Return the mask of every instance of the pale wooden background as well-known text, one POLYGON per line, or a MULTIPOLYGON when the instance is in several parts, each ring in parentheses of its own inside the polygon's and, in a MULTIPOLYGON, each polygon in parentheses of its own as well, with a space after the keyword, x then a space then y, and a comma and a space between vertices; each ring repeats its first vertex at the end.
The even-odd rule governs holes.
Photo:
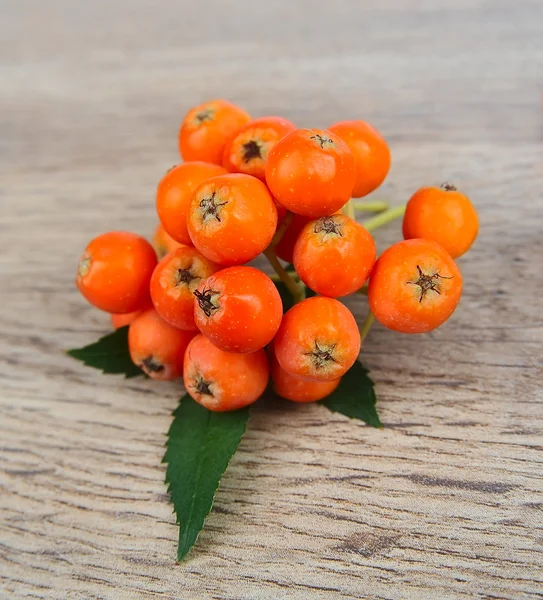
MULTIPOLYGON (((542 141, 543 41, 540 3, 516 0, 379 0, 236 2, 5 0, 0 4, 0 277, 0 598, 348 599, 542 598, 542 525, 541 434, 543 202, 542 141), (86 344, 108 329, 107 317, 86 306, 72 285, 77 259, 87 240, 106 229, 123 228, 147 234, 154 228, 153 198, 156 181, 176 160, 176 131, 182 115, 192 104, 220 95, 240 103, 255 115, 281 114, 304 126, 323 126, 340 118, 359 117, 373 122, 390 141, 394 162, 389 181, 378 195, 401 203, 420 185, 453 181, 471 196, 480 211, 482 231, 474 250, 461 261, 466 290, 461 306, 446 327, 424 337, 403 336, 375 327, 362 354, 376 381, 384 432, 371 429, 315 406, 259 406, 254 412, 248 434, 225 479, 199 545, 185 564, 174 564, 177 530, 163 483, 162 443, 182 387, 102 376, 63 355, 64 348, 86 344)), ((397 223, 378 234, 380 248, 400 237, 397 223)), ((359 317, 366 309, 349 301, 359 317)))

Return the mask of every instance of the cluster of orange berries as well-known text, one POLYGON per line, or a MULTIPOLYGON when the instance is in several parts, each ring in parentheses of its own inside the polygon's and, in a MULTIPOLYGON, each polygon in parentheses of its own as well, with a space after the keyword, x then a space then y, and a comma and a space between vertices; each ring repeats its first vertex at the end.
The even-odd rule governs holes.
POLYGON ((362 121, 344 121, 325 129, 299 129, 282 117, 251 118, 244 110, 226 101, 217 100, 192 108, 184 118, 178 138, 183 163, 170 169, 158 184, 156 206, 160 224, 155 235, 155 250, 143 237, 127 232, 107 232, 89 243, 78 265, 77 285, 88 302, 111 314, 114 327, 129 325, 128 341, 131 358, 149 377, 164 380, 183 376, 186 389, 195 400, 213 411, 233 410, 254 402, 264 391, 271 376, 276 393, 298 403, 319 400, 330 394, 358 357, 362 338, 353 314, 336 298, 360 291, 369 279, 367 291, 371 312, 387 328, 410 333, 429 332, 449 318, 459 301, 463 280, 453 259, 467 250, 477 235, 477 216, 469 200, 450 186, 420 189, 409 201, 404 219, 404 240, 392 246, 376 261, 376 248, 370 232, 344 212, 353 197, 363 197, 381 185, 390 168, 390 153, 386 142, 374 128, 362 121), (246 264, 264 252, 294 297, 295 305, 285 313, 278 289, 268 274, 246 264), (294 264, 294 271, 286 272, 277 257, 294 264), (303 283, 317 294, 305 300, 303 283))

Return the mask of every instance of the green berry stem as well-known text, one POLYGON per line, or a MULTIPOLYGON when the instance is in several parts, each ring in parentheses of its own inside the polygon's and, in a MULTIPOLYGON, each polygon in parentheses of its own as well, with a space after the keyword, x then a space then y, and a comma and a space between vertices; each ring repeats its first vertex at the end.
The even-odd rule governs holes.
POLYGON ((368 296, 368 285, 366 284, 358 290, 357 291, 356 293, 363 295, 368 296))
POLYGON ((294 303, 297 303, 304 299, 305 295, 305 286, 291 277, 287 271, 284 268, 278 259, 274 249, 270 246, 263 253, 277 274, 279 278, 285 285, 293 297, 294 303))
POLYGON ((367 316, 360 328, 361 345, 362 345, 373 324, 375 320, 374 314, 370 311, 367 316))
POLYGON ((355 211, 365 212, 380 213, 389 209, 389 203, 385 201, 353 201, 354 205, 355 211))
MULTIPOLYGON (((293 278, 296 282, 300 281, 298 274, 294 271, 287 271, 287 272, 291 278, 293 278)), ((281 278, 275 273, 273 273, 268 275, 272 281, 277 282, 281 281, 281 278)), ((360 293, 364 293, 361 289, 360 293)))
POLYGON ((345 209, 345 214, 350 218, 354 219, 356 218, 355 213, 355 208, 354 203, 352 199, 350 199, 346 204, 344 207, 345 209))
POLYGON ((270 245, 271 248, 275 248, 278 244, 283 236, 286 230, 292 221, 294 214, 288 210, 280 226, 278 227, 270 245))
POLYGON ((400 217, 404 214, 406 209, 406 205, 401 205, 385 211, 380 214, 375 216, 364 222, 362 224, 369 232, 373 231, 387 224, 395 219, 400 217))

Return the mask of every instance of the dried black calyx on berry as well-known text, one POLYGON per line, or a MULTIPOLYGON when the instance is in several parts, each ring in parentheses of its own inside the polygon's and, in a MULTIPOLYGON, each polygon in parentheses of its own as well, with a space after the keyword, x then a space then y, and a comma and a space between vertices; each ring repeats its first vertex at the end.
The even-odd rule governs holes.
POLYGON ((244 163, 247 163, 254 159, 262 159, 262 147, 256 140, 251 140, 243 144, 242 149, 243 154, 242 158, 244 163))
POLYGON ((447 191, 457 191, 457 187, 452 184, 447 182, 443 182, 440 187, 444 190, 447 191))
POLYGON ((164 365, 159 362, 151 355, 147 357, 141 361, 140 368, 146 372, 151 373, 158 373, 164 371, 164 365))
POLYGON ((316 370, 326 367, 330 362, 337 363, 339 362, 334 358, 333 354, 337 344, 333 344, 329 346, 320 345, 316 340, 314 343, 315 347, 311 352, 304 353, 309 356, 312 363, 316 370))
POLYGON ((314 234, 322 233, 325 235, 336 235, 342 237, 342 231, 343 227, 341 223, 333 217, 324 217, 317 220, 314 227, 314 234))
POLYGON ((314 134, 316 135, 310 136, 311 141, 312 140, 313 140, 319 144, 321 148, 333 147, 335 146, 334 141, 330 138, 328 136, 319 134, 314 134))
POLYGON ((418 275, 418 279, 415 281, 407 281, 408 284, 416 285, 420 287, 420 291, 419 304, 425 298, 428 292, 432 291, 440 295, 441 294, 439 280, 444 279, 452 279, 453 277, 448 277, 442 276, 438 273, 428 274, 424 273, 419 265, 417 265, 418 275))
POLYGON ((195 280, 201 279, 193 274, 190 269, 178 269, 175 275, 176 285, 184 284, 189 285, 195 280))
POLYGON ((227 204, 227 202, 220 202, 215 191, 211 195, 205 197, 200 200, 199 207, 201 208, 203 221, 214 219, 220 222, 221 220, 220 216, 221 208, 227 204))
POLYGON ((196 124, 200 125, 205 122, 212 121, 214 116, 214 110, 210 108, 201 111, 196 114, 195 118, 196 124))
POLYGON ((208 317, 212 316, 213 313, 219 309, 219 307, 216 303, 216 300, 220 293, 210 289, 205 289, 201 291, 197 290, 193 291, 196 298, 199 306, 206 316, 208 317))
POLYGON ((196 381, 194 388, 199 394, 204 395, 213 396, 213 393, 210 388, 213 382, 206 381, 200 376, 196 381))

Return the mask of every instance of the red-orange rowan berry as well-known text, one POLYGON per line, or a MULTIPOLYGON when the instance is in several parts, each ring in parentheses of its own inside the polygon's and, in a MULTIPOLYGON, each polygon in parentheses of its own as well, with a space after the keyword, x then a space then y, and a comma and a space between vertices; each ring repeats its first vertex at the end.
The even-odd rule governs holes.
POLYGON ((181 330, 172 326, 162 319, 154 309, 149 309, 141 313, 129 326, 128 337, 129 350, 132 361, 146 373, 151 378, 161 380, 171 380, 182 376, 184 355, 189 343, 194 336, 195 332, 181 330))
POLYGON ((461 256, 471 247, 477 235, 479 225, 477 213, 469 199, 457 190, 455 186, 445 183, 439 188, 435 187, 421 188, 413 195, 407 204, 403 222, 403 234, 405 239, 418 238, 432 240, 440 244, 454 258, 461 256))
POLYGON ((187 391, 195 401, 212 411, 229 411, 239 409, 256 401, 263 393, 267 386, 269 375, 269 366, 265 351, 261 349, 253 353, 244 354, 224 352, 216 347, 204 336, 199 334, 191 341, 185 355, 184 370, 184 383, 187 391))
POLYGON ((194 293, 200 284, 211 275, 221 268, 206 258, 197 250, 191 246, 182 246, 162 259, 153 272, 150 284, 151 297, 155 308, 161 317, 173 326, 186 330, 197 330, 194 320, 194 293))
POLYGON ((270 369, 273 388, 276 394, 288 400, 300 403, 306 403, 318 401, 330 395, 339 385, 341 378, 330 381, 311 381, 292 375, 283 369, 278 362, 272 349, 270 352, 270 369))
POLYGON ((79 262, 76 280, 77 287, 85 298, 96 307, 110 313, 129 313, 145 307, 149 304, 149 284, 152 272, 157 262, 155 251, 149 242, 142 237, 133 233, 116 231, 100 235, 89 243, 79 262))
POLYGON ((444 323, 453 313, 459 301, 462 291, 462 276, 454 261, 446 250, 434 241, 419 239, 413 239, 396 243, 385 251, 377 261, 371 273, 368 290, 369 305, 377 320, 387 328, 406 333, 422 333, 430 331, 444 323))
POLYGON ((299 129, 288 134, 276 143, 269 152, 265 172, 266 180, 271 192, 278 202, 293 213, 316 218, 333 214, 341 208, 350 199, 355 180, 355 166, 353 157, 347 145, 339 136, 326 130, 312 129, 299 129))
POLYGON ((130 325, 135 319, 135 318, 141 314, 142 310, 138 310, 130 313, 112 314, 110 316, 111 322, 114 329, 118 329, 125 326, 130 325))
POLYGON ((338 214, 312 221, 305 226, 298 237, 294 250, 294 266, 297 273, 306 285, 323 296, 336 297, 352 294, 362 287, 369 275, 376 258, 375 244, 371 235, 362 225, 347 216, 338 214))
POLYGON ((153 246, 159 260, 161 259, 169 253, 181 246, 181 244, 172 238, 166 231, 161 223, 159 223, 156 228, 153 237, 153 246))
POLYGON ((251 120, 251 116, 239 107, 225 100, 217 99, 199 105, 189 110, 182 123, 179 135, 179 147, 182 158, 186 161, 204 161, 221 165, 225 147, 227 143, 239 130, 243 126, 251 120))
POLYGON ((307 223, 311 222, 313 218, 294 214, 291 221, 282 236, 275 248, 277 256, 288 263, 293 263, 293 254, 295 245, 299 235, 307 223))
POLYGON ((355 362, 360 350, 360 333, 353 315, 340 301, 330 298, 315 296, 307 299, 296 305, 286 313, 274 341, 274 348, 277 359, 282 368, 292 375, 318 381, 330 381, 340 378, 355 362))
POLYGON ((201 332, 219 348, 226 351, 244 353, 256 351, 271 342, 281 324, 283 309, 281 298, 276 287, 268 276, 258 269, 248 266, 238 266, 225 269, 207 278, 194 293, 197 300, 194 305, 194 319, 201 332))
POLYGON ((339 136, 348 146, 354 159, 356 171, 356 178, 352 194, 356 198, 365 196, 380 186, 385 179, 389 171, 391 163, 391 154, 386 142, 376 129, 369 124, 361 120, 339 122, 329 127, 329 130, 339 136))
POLYGON ((296 129, 293 123, 281 117, 273 116, 260 118, 249 122, 239 130, 235 137, 228 142, 225 148, 223 159, 223 165, 228 171, 250 174, 265 182, 265 166, 268 154, 270 150, 276 142, 287 134, 296 129))
POLYGON ((218 165, 196 161, 183 163, 170 169, 158 184, 156 196, 156 207, 159 218, 167 233, 177 241, 184 244, 192 244, 187 229, 187 218, 190 202, 195 189, 201 184, 212 177, 227 173, 225 169, 218 165))
POLYGON ((187 222, 189 234, 196 248, 210 260, 224 266, 239 265, 250 261, 267 248, 275 233, 277 225, 277 210, 266 185, 256 178, 245 174, 226 174, 208 180, 197 188, 191 200, 187 222))

